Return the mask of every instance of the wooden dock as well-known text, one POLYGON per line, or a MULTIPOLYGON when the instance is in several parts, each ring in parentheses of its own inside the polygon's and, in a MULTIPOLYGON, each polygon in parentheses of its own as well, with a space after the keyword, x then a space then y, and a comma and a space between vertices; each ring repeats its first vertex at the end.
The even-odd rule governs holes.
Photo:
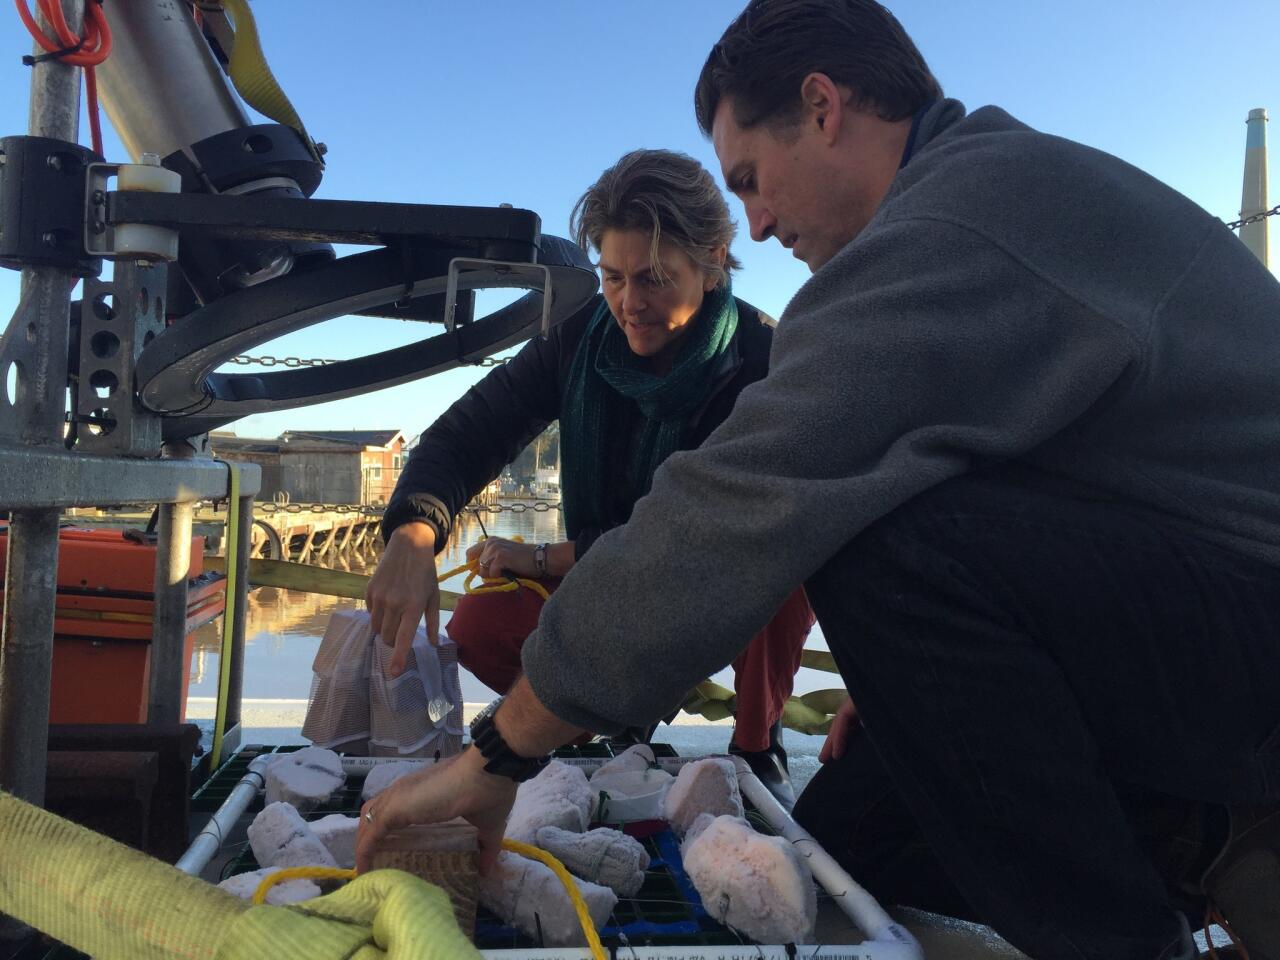
POLYGON ((371 552, 379 540, 379 527, 383 508, 352 505, 256 503, 252 535, 251 556, 305 563, 336 555, 371 552))
MULTIPOLYGON (((254 505, 251 548, 251 557, 306 563, 333 557, 371 554, 380 543, 379 528, 383 507, 342 504, 311 504, 260 502, 254 505)), ((76 525, 146 527, 150 515, 136 509, 68 510, 65 520, 76 525)), ((206 536, 208 553, 222 554, 225 548, 226 504, 200 503, 197 508, 192 532, 206 536)))

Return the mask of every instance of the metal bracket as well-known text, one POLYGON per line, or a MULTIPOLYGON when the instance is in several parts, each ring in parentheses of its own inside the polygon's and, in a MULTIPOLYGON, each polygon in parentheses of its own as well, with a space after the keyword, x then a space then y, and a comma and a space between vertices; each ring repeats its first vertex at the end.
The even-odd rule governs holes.
POLYGON ((103 163, 90 164, 86 173, 85 198, 84 246, 86 251, 93 252, 97 257, 111 253, 115 224, 108 222, 106 203, 108 181, 118 173, 119 164, 103 163))
POLYGON ((492 282, 482 283, 477 286, 488 288, 511 287, 534 290, 536 282, 541 281, 542 295, 541 335, 545 337, 549 333, 552 323, 553 283, 551 270, 543 264, 456 257, 450 260, 447 273, 445 304, 443 318, 447 333, 453 333, 456 326, 456 309, 459 279, 463 270, 490 273, 492 282))
POLYGON ((155 456, 161 451, 161 417, 139 405, 134 388, 136 361, 144 346, 165 330, 164 298, 167 284, 167 265, 152 265, 124 260, 115 265, 112 281, 87 280, 80 308, 79 339, 79 374, 74 386, 75 448, 84 452, 133 456, 155 456))

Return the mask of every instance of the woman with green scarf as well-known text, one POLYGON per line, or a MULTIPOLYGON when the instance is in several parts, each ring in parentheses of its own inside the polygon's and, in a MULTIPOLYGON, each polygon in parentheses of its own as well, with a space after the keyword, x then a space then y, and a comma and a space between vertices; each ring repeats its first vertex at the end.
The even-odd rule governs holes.
MULTIPOLYGON (((488 374, 423 433, 401 476, 381 525, 387 548, 367 591, 367 602, 379 636, 404 651, 425 610, 434 638, 439 604, 434 556, 444 548, 455 517, 549 422, 560 420, 562 509, 568 541, 534 545, 490 537, 469 551, 484 576, 538 577, 552 589, 605 530, 626 522, 636 501, 648 491, 656 468, 673 452, 696 447, 727 417, 743 387, 766 375, 773 321, 731 294, 729 271, 739 265, 728 250, 736 230, 714 179, 695 159, 671 151, 637 150, 621 158, 579 200, 570 219, 576 241, 598 252, 603 293, 544 338, 530 341, 511 361, 488 374)), ((778 724, 813 616, 799 588, 734 663, 737 704, 731 751, 742 755, 788 806, 793 801, 778 724)), ((541 600, 529 590, 462 598, 448 626, 462 665, 502 694, 520 674, 520 645, 536 625, 541 600)))

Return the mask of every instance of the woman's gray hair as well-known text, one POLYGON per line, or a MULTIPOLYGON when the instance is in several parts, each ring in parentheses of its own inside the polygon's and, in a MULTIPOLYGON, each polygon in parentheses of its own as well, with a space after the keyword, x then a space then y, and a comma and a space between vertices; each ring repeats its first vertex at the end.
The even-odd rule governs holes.
POLYGON ((582 247, 600 250, 603 235, 607 230, 644 231, 651 234, 650 258, 657 277, 665 280, 658 259, 659 244, 665 240, 677 246, 721 286, 727 284, 730 270, 740 268, 740 263, 728 250, 737 230, 722 194, 709 172, 696 160, 683 153, 665 150, 643 149, 631 151, 604 172, 576 203, 569 220, 573 238, 582 247), (721 246, 727 250, 723 266, 712 255, 721 246))

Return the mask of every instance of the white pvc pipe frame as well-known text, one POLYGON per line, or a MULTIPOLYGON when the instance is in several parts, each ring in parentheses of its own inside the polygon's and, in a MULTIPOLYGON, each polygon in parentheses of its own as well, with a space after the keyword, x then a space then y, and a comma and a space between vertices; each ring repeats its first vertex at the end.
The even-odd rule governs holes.
POLYGON ((248 770, 175 865, 180 871, 197 877, 204 868, 220 850, 223 840, 265 784, 264 770, 279 754, 262 754, 251 761, 248 770))
MULTIPOLYGON (((795 945, 793 955, 782 945, 716 946, 713 951, 719 960, 795 960, 925 960, 920 945, 908 931, 893 920, 873 898, 787 812, 741 757, 733 757, 742 793, 778 834, 794 845, 807 862, 816 880, 868 939, 857 945, 795 945)), ((280 754, 263 754, 252 760, 246 773, 176 865, 178 869, 197 876, 221 848, 222 841, 265 783, 263 771, 280 754)), ((484 950, 481 955, 492 960, 592 960, 588 947, 484 950)), ((684 948, 672 946, 654 947, 620 947, 616 954, 622 960, 680 960, 684 948)), ((377 765, 401 761, 396 758, 342 758, 346 774, 366 774, 377 765)), ((703 757, 659 758, 659 766, 671 771, 703 757)), ((563 762, 583 768, 595 768, 604 762, 588 758, 574 758, 563 762)), ((690 960, 705 957, 707 948, 691 945, 687 949, 690 960)))

